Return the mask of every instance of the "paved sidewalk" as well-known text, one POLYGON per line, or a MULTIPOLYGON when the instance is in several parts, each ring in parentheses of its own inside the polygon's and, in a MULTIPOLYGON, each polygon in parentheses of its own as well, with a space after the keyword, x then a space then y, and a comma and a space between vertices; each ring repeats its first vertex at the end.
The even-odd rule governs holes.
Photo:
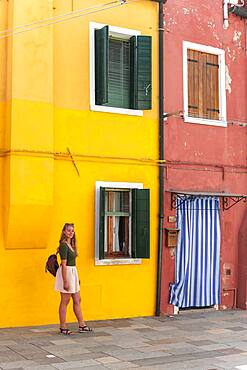
MULTIPOLYGON (((89 322, 94 329, 93 333, 74 334, 73 336, 64 336, 57 333, 57 326, 49 326, 7 329, 0 329, 0 369, 24 370, 62 370, 67 369, 74 370, 82 369, 86 370, 121 369, 196 369, 201 370, 232 369, 247 370, 247 311, 216 311, 199 310, 195 311, 182 311, 177 317, 147 318, 140 318, 89 322)), ((69 327, 76 329, 74 324, 69 327)))

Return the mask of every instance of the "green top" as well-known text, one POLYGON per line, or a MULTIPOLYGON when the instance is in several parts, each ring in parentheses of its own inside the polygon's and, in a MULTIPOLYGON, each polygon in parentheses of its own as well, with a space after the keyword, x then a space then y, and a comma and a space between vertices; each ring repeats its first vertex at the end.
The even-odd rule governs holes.
POLYGON ((60 246, 59 247, 59 252, 61 260, 67 260, 67 266, 74 266, 77 264, 75 263, 76 257, 76 253, 70 248, 68 246, 65 242, 61 242, 60 246))

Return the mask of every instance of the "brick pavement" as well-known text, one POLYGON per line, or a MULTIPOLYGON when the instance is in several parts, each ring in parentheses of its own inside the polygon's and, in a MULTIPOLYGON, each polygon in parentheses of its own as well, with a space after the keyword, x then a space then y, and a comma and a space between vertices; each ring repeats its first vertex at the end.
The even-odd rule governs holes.
MULTIPOLYGON (((57 326, 26 327, 22 328, 0 329, 0 369, 24 370, 77 370, 82 369, 86 370, 121 369, 167 369, 171 370, 184 369, 204 370, 229 369, 247 370, 247 312, 238 310, 232 311, 192 310, 194 311, 182 311, 177 317, 164 317, 158 318, 152 317, 89 322, 90 326, 94 329, 93 333, 74 334, 73 336, 64 336, 58 333, 57 326)), ((75 323, 69 326, 76 329, 75 323)))

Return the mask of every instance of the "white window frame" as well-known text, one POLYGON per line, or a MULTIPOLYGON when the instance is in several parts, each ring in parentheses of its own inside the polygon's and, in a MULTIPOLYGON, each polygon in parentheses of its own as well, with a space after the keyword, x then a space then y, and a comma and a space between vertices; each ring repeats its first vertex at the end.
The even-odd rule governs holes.
POLYGON ((134 264, 132 265, 141 264, 142 259, 138 258, 117 258, 111 259, 107 258, 103 259, 99 259, 99 237, 100 215, 100 187, 118 189, 143 189, 143 184, 141 183, 116 182, 96 181, 95 205, 95 266, 112 265, 123 265, 134 264))
POLYGON ((183 83, 184 105, 184 122, 202 124, 223 127, 227 127, 226 97, 225 71, 225 51, 222 49, 186 41, 183 41, 183 83), (189 116, 188 111, 188 64, 187 57, 188 49, 194 50, 211 54, 217 55, 219 62, 219 114, 220 120, 207 119, 198 117, 193 117, 189 116))
MULTIPOLYGON (((97 23, 93 22, 90 22, 89 26, 90 28, 89 32, 90 56, 90 110, 92 111, 112 113, 129 115, 134 116, 143 116, 143 111, 141 110, 129 109, 96 105, 95 100, 95 30, 103 28, 106 24, 97 23)), ((132 36, 141 35, 140 31, 112 26, 109 25, 109 33, 114 36, 120 37, 120 38, 128 40, 132 36)))

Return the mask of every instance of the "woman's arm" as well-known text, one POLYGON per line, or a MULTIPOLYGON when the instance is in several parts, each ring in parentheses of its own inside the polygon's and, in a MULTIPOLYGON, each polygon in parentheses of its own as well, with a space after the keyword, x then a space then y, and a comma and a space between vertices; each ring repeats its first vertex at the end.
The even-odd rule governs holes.
POLYGON ((67 261, 66 259, 62 259, 61 262, 62 272, 63 284, 64 290, 68 291, 69 289, 69 285, 67 281, 67 266, 66 268, 67 261))

